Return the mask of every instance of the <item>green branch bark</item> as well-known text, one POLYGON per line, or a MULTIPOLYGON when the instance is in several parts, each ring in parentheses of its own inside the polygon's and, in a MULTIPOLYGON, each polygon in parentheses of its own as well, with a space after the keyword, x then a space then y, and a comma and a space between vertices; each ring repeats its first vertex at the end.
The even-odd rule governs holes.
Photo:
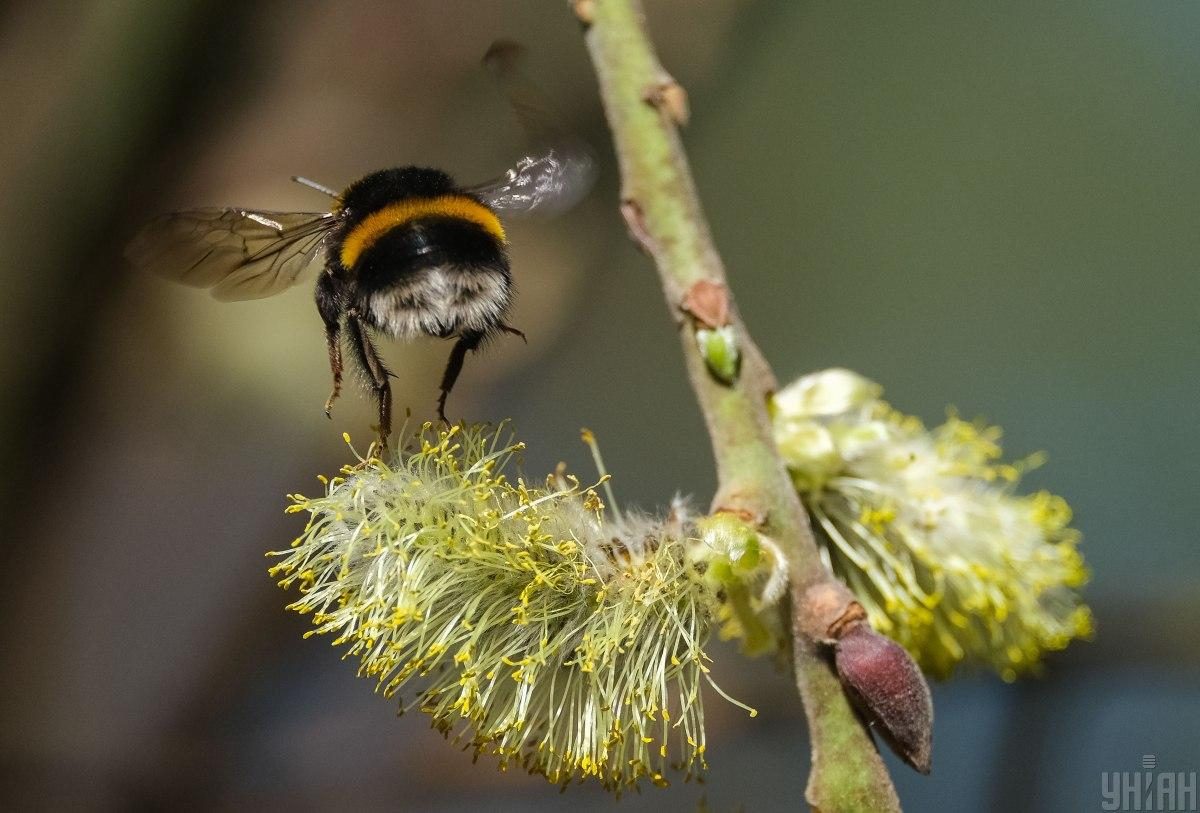
POLYGON ((634 239, 655 261, 671 316, 676 320, 688 372, 711 437, 719 483, 712 510, 734 512, 754 522, 783 549, 789 560, 793 615, 795 679, 805 707, 812 748, 812 767, 806 795, 810 804, 821 812, 900 809, 898 799, 870 734, 849 703, 819 641, 824 637, 822 624, 837 616, 822 615, 811 607, 814 588, 846 605, 854 599, 824 569, 806 514, 774 445, 766 401, 776 386, 773 373, 742 322, 727 288, 725 271, 704 218, 676 127, 686 119, 686 95, 659 63, 647 33, 639 0, 574 0, 574 9, 586 26, 586 41, 597 75, 620 166, 622 183, 622 211, 634 239), (732 327, 741 356, 740 371, 730 384, 711 375, 695 340, 696 320, 684 307, 697 283, 719 293, 728 309, 723 321, 732 327))

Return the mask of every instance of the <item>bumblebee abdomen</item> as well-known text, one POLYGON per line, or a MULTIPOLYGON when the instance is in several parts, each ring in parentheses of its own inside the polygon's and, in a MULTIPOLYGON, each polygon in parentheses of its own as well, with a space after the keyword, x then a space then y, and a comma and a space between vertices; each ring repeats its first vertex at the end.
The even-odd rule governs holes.
POLYGON ((470 333, 490 333, 502 322, 511 300, 511 276, 502 238, 486 225, 464 217, 440 215, 415 218, 387 228, 373 238, 350 267, 359 310, 373 326, 397 338, 409 338, 422 334, 445 337, 470 333))

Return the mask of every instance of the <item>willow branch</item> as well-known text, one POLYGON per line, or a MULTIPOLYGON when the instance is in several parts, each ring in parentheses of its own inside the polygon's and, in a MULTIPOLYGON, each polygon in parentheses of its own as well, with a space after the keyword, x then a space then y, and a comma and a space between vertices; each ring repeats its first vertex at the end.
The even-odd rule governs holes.
POLYGON ((712 444, 719 483, 712 510, 734 512, 754 522, 784 550, 789 562, 793 615, 795 679, 806 710, 812 748, 812 766, 806 796, 819 811, 899 810, 897 796, 871 736, 849 703, 822 647, 823 627, 854 600, 823 566, 806 514, 775 447, 766 402, 776 386, 774 375, 751 337, 728 290, 726 274, 699 203, 677 128, 687 117, 686 93, 659 64, 646 30, 639 0, 574 0, 575 11, 586 26, 586 40, 599 83, 620 166, 622 183, 621 210, 633 238, 655 262, 671 316, 676 320, 689 377, 705 419, 712 444), (719 319, 732 328, 742 360, 738 372, 729 383, 711 374, 695 338, 698 313, 692 303, 698 290, 718 300, 719 319), (813 606, 812 596, 834 597, 822 608, 813 606))

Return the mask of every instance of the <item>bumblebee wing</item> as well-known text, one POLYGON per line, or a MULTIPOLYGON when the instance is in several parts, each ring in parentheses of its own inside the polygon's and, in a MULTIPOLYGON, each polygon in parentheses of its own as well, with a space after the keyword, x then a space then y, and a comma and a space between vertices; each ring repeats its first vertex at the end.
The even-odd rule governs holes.
POLYGON ((512 214, 555 214, 574 206, 590 189, 595 175, 595 158, 586 143, 559 124, 559 118, 551 113, 551 104, 540 90, 520 69, 524 48, 514 43, 502 41, 493 44, 484 58, 485 65, 492 71, 532 146, 531 150, 499 178, 465 190, 498 212, 512 214))
POLYGON ((232 208, 210 208, 166 214, 148 223, 128 245, 125 254, 135 265, 190 286, 211 289, 214 298, 226 301, 255 299, 270 296, 293 286, 319 265, 320 250, 338 218, 330 213, 285 213, 232 208))
POLYGON ((558 146, 540 154, 525 156, 511 169, 495 180, 464 190, 498 212, 512 214, 555 214, 573 207, 589 190, 594 177, 594 162, 589 152, 573 150, 568 146, 558 146))

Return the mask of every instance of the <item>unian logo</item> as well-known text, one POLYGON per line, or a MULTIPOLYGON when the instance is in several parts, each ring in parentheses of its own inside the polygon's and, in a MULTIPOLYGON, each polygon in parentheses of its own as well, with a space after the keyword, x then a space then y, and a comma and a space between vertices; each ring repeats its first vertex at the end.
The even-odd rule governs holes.
POLYGON ((1141 771, 1121 772, 1103 772, 1101 777, 1102 811, 1198 811, 1197 800, 1197 771, 1179 772, 1157 770, 1157 757, 1148 754, 1141 757, 1141 771))

